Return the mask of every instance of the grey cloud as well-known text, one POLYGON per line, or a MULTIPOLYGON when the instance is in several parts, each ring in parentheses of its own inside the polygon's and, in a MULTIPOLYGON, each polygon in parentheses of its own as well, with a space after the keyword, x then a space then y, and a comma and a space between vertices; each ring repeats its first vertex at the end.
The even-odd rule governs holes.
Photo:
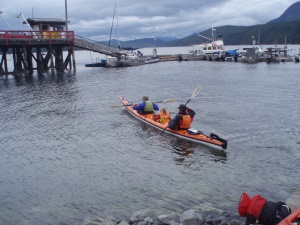
MULTIPOLYGON (((279 16, 292 4, 298 0, 264 0, 266 1, 256 0, 247 1, 241 0, 167 0, 120 0, 116 2, 117 6, 117 13, 114 23, 113 37, 117 39, 118 31, 122 40, 151 37, 171 36, 181 38, 189 35, 194 32, 199 32, 209 28, 213 22, 213 26, 231 25, 252 25, 265 23, 279 16), (119 25, 117 30, 117 20, 119 25)), ((115 4, 115 2, 110 0, 68 0, 68 19, 70 22, 69 29, 74 30, 77 35, 98 40, 107 40, 109 37, 115 4)), ((29 0, 25 1, 9 0, 3 5, 0 11, 18 14, 22 11, 26 18, 31 17, 33 12, 34 17, 42 17, 65 18, 65 1, 59 0, 46 1, 44 0, 29 0)), ((4 18, 17 29, 19 28, 19 20, 8 16, 4 18)), ((0 29, 8 29, 7 25, 0 19, 0 29)))

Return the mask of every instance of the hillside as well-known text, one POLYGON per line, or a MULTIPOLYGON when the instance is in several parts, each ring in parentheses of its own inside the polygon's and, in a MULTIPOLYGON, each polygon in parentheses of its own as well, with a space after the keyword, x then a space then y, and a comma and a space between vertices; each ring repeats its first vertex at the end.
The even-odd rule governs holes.
MULTIPOLYGON (((286 35, 286 42, 290 44, 300 44, 300 20, 296 21, 280 23, 275 23, 258 25, 250 26, 227 26, 215 27, 217 35, 223 35, 224 43, 227 45, 247 45, 252 44, 252 37, 254 37, 256 41, 262 44, 284 44, 286 35)), ((204 43, 208 42, 208 40, 197 35, 193 35, 174 41, 167 42, 162 46, 185 46, 204 43)), ((207 37, 211 37, 211 29, 198 33, 207 37)))
MULTIPOLYGON (((156 47, 163 46, 166 42, 160 39, 150 38, 145 38, 143 39, 139 39, 127 41, 119 41, 121 47, 124 48, 140 48, 151 47, 158 46, 156 47)), ((111 42, 111 46, 117 47, 118 45, 118 41, 116 40, 112 40, 111 42)), ((108 44, 108 42, 104 42, 102 43, 108 44)))
POLYGON ((289 21, 300 20, 300 1, 291 5, 281 16, 276 19, 270 21, 266 24, 274 23, 287 22, 289 21))

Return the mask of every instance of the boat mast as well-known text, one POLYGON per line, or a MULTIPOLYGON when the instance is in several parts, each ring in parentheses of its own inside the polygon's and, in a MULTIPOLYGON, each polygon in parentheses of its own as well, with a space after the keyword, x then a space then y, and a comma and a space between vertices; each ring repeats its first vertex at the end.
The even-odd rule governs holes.
POLYGON ((214 41, 214 36, 213 29, 214 31, 213 26, 213 22, 212 24, 212 41, 214 41))
POLYGON ((120 40, 119 36, 120 38, 119 34, 119 30, 118 17, 118 11, 116 8, 117 16, 117 24, 118 38, 118 48, 121 48, 119 38, 120 40))
POLYGON ((113 26, 115 13, 116 9, 116 2, 115 5, 113 17, 111 29, 109 42, 109 46, 110 46, 111 38, 113 26))

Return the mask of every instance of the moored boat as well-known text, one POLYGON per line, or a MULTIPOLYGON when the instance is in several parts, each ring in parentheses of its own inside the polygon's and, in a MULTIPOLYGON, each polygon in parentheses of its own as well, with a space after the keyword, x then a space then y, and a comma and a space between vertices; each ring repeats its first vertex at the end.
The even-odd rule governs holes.
POLYGON ((143 61, 145 64, 150 64, 159 62, 161 60, 157 57, 146 57, 148 58, 144 58, 143 61))
POLYGON ((207 54, 218 54, 223 51, 225 51, 223 39, 223 35, 216 35, 216 28, 215 30, 212 26, 212 38, 209 38, 202 35, 198 34, 198 36, 202 37, 211 41, 210 43, 200 44, 193 45, 194 49, 189 51, 189 52, 193 54, 186 60, 203 60, 207 54))
POLYGON ((120 66, 125 67, 137 66, 144 65, 145 63, 144 61, 138 60, 123 60, 125 61, 120 61, 120 66))
POLYGON ((101 60, 101 62, 92 63, 88 64, 85 64, 85 67, 106 67, 107 66, 107 62, 103 60, 101 60))
POLYGON ((170 134, 176 137, 187 140, 193 142, 205 144, 216 147, 217 146, 223 148, 221 149, 226 149, 227 147, 227 140, 225 140, 221 138, 217 135, 212 133, 208 136, 197 130, 196 129, 180 130, 175 131, 170 129, 167 127, 169 122, 169 120, 165 120, 163 123, 155 121, 152 118, 154 114, 148 114, 144 115, 138 114, 136 110, 133 109, 133 104, 126 100, 120 96, 118 97, 128 112, 133 116, 139 120, 149 125, 158 129, 159 130, 164 131, 164 133, 170 134))

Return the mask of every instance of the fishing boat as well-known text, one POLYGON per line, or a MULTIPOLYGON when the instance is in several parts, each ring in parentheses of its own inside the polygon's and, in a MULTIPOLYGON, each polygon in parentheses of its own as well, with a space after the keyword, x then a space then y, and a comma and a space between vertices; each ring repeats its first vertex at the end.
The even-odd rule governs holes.
POLYGON ((225 51, 223 39, 223 35, 216 35, 216 28, 215 30, 212 26, 212 38, 209 38, 199 34, 197 35, 199 36, 206 39, 210 40, 211 42, 203 44, 201 44, 193 45, 194 49, 188 51, 192 54, 184 60, 205 60, 208 53, 209 54, 219 54, 224 51, 225 51))
POLYGON ((139 120, 149 125, 158 129, 165 133, 172 135, 179 138, 198 143, 205 144, 216 147, 216 146, 220 147, 225 150, 227 147, 227 140, 222 139, 218 135, 211 133, 209 137, 202 132, 192 128, 185 130, 177 130, 177 131, 169 129, 168 126, 169 120, 167 119, 163 121, 165 122, 159 122, 155 121, 152 119, 154 114, 149 114, 143 115, 139 114, 136 110, 133 109, 133 104, 120 96, 119 97, 119 98, 123 105, 130 114, 139 120))
POLYGON ((284 219, 277 225, 299 225, 300 223, 300 208, 297 209, 284 219))

